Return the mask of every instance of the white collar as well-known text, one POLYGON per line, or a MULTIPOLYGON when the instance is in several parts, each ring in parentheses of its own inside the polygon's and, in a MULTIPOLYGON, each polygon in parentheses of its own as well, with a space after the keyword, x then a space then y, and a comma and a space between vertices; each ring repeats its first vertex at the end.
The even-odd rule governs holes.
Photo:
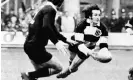
POLYGON ((42 6, 51 5, 57 12, 56 6, 52 3, 48 1, 46 1, 42 3, 42 6))

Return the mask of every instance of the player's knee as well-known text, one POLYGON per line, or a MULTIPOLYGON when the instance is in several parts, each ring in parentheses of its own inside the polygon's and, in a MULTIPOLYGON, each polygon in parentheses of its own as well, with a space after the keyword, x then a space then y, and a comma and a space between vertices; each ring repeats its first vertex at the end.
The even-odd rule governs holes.
POLYGON ((83 60, 87 59, 89 56, 90 55, 85 55, 84 53, 80 52, 78 52, 78 57, 83 60))

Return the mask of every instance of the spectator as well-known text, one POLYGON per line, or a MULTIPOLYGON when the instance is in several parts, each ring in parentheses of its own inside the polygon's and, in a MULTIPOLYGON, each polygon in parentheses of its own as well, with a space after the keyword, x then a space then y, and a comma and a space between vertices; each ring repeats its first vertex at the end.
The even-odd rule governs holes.
POLYGON ((13 31, 14 32, 19 31, 18 20, 16 16, 12 16, 11 19, 12 20, 8 22, 8 31, 13 31))
POLYGON ((5 29, 5 24, 2 18, 1 19, 1 31, 4 31, 5 29))
POLYGON ((133 27, 133 17, 132 17, 129 22, 133 27))
POLYGON ((101 22, 105 24, 107 27, 108 31, 110 31, 109 26, 109 21, 108 16, 106 16, 104 12, 103 12, 101 16, 101 22))
POLYGON ((28 25, 32 19, 31 15, 29 14, 31 13, 25 13, 23 9, 21 8, 19 8, 19 12, 17 13, 19 13, 18 17, 19 15, 19 20, 20 24, 19 22, 20 29, 19 29, 22 33, 25 37, 26 35, 27 37, 28 25))
POLYGON ((108 23, 110 32, 119 32, 117 31, 118 25, 117 27, 118 20, 116 16, 115 12, 112 12, 111 20, 110 18, 109 20, 109 25, 108 23))
POLYGON ((67 11, 66 10, 63 14, 63 16, 61 16, 61 17, 60 20, 61 18, 60 23, 62 24, 60 24, 62 32, 74 32, 76 26, 76 22, 75 18, 69 15, 67 11))
POLYGON ((133 17, 133 13, 131 12, 128 13, 128 18, 127 22, 124 27, 123 30, 123 32, 127 32, 127 26, 132 28, 130 29, 133 29, 131 22, 132 24, 131 20, 132 22, 133 17))
POLYGON ((4 10, 5 9, 1 8, 1 31, 4 31, 5 29, 5 16, 6 16, 4 12, 4 10))
POLYGON ((18 17, 20 22, 22 22, 20 21, 24 19, 24 13, 22 8, 19 8, 18 13, 18 17))
POLYGON ((6 15, 5 22, 6 26, 7 25, 9 24, 7 23, 11 21, 11 17, 14 16, 16 16, 13 9, 11 9, 10 13, 6 15))
POLYGON ((120 16, 118 20, 118 24, 117 28, 118 26, 117 30, 118 32, 122 32, 122 31, 125 27, 126 22, 127 24, 128 18, 126 17, 126 13, 124 12, 122 12, 121 17, 120 16))
POLYGON ((8 32, 8 33, 4 35, 4 40, 7 41, 12 41, 13 40, 15 36, 17 31, 18 31, 19 27, 17 22, 17 18, 14 14, 10 19, 11 20, 7 22, 6 32, 7 30, 8 32))
POLYGON ((129 12, 128 15, 128 19, 130 20, 133 16, 133 12, 129 12))
POLYGON ((132 17, 125 26, 125 30, 127 34, 128 33, 132 35, 133 35, 133 17, 132 17))

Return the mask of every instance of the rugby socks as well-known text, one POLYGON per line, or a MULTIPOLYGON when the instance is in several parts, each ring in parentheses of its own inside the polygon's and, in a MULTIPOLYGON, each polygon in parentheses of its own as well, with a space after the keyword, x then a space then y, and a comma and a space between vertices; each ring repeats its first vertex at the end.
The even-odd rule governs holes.
POLYGON ((50 76, 49 68, 41 68, 35 71, 31 72, 28 73, 28 74, 31 79, 37 78, 50 76))

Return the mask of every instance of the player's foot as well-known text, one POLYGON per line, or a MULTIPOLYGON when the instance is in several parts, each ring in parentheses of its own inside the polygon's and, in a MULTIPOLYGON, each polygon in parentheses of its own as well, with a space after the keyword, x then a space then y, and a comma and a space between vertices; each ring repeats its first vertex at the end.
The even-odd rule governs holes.
POLYGON ((64 71, 63 71, 57 75, 57 78, 65 78, 72 73, 70 72, 69 68, 68 68, 64 71))
POLYGON ((36 80, 38 79, 33 79, 29 78, 29 77, 26 73, 22 72, 24 73, 21 73, 22 80, 36 80))

